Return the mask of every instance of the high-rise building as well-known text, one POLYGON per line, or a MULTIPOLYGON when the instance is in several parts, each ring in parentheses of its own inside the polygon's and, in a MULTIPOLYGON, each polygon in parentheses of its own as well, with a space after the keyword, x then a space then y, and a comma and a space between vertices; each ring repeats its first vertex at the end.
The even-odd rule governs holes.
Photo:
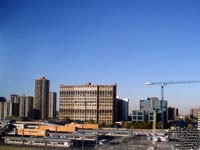
POLYGON ((26 96, 25 105, 25 114, 24 112, 25 116, 23 117, 32 118, 33 118, 33 99, 35 99, 31 96, 26 96))
POLYGON ((11 100, 10 104, 6 104, 9 106, 7 106, 8 108, 7 112, 8 112, 8 116, 11 116, 25 118, 33 118, 33 98, 32 96, 20 95, 21 96, 17 95, 11 95, 11 100), (12 115, 9 115, 10 113, 10 111, 12 115))
POLYGON ((42 77, 40 78, 35 80, 35 84, 34 99, 34 119, 41 119, 43 120, 48 119, 48 111, 49 101, 48 103, 49 99, 49 95, 50 81, 46 79, 44 78, 46 77, 42 77))
POLYGON ((32 96, 28 96, 22 95, 23 96, 19 96, 19 117, 26 118, 33 118, 33 98, 32 96))
POLYGON ((13 93, 10 97, 10 98, 12 105, 12 116, 17 117, 19 117, 19 96, 14 94, 13 93))
POLYGON ((55 92, 50 92, 49 95, 49 104, 48 109, 49 107, 48 117, 51 118, 55 118, 56 116, 56 110, 57 106, 56 108, 57 104, 57 93, 55 92))
POLYGON ((96 122, 101 123, 111 124, 115 122, 116 114, 115 106, 116 100, 116 84, 112 85, 93 85, 90 83, 88 83, 84 85, 61 85, 60 87, 60 91, 59 112, 59 116, 64 117, 68 117, 73 120, 85 121, 92 120, 96 122))
POLYGON ((116 107, 115 105, 116 109, 116 119, 114 120, 119 121, 128 121, 128 117, 129 103, 129 99, 127 98, 121 98, 117 96, 116 101, 116 107))
POLYGON ((26 99, 25 95, 21 95, 23 96, 19 96, 19 117, 25 117, 25 103, 26 99))
POLYGON ((6 100, 4 97, 0 97, 0 120, 4 119, 4 104, 6 100))
POLYGON ((12 116, 12 103, 10 102, 6 102, 8 101, 4 102, 4 118, 5 120, 7 116, 12 116))

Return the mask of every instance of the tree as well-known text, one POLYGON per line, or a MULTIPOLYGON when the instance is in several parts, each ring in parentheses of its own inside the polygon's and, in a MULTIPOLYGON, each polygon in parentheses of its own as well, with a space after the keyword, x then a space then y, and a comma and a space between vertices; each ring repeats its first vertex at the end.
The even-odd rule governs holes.
POLYGON ((130 128, 130 123, 126 122, 125 122, 123 126, 125 127, 123 128, 130 128))
POLYGON ((193 127, 192 123, 189 123, 187 126, 188 129, 192 129, 193 127))

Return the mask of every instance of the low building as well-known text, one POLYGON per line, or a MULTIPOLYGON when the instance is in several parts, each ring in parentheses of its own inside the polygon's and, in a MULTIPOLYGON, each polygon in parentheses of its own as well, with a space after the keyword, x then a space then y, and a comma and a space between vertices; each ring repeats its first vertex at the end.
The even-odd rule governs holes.
POLYGON ((142 121, 143 123, 145 121, 144 117, 145 117, 144 111, 142 110, 133 110, 132 113, 132 121, 138 122, 142 121))

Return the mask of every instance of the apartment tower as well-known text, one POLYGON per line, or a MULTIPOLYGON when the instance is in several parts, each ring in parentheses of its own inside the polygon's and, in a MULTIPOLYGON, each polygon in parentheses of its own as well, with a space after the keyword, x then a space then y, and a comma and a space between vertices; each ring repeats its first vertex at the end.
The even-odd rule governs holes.
POLYGON ((43 120, 48 119, 48 114, 49 108, 48 110, 49 100, 49 95, 50 81, 46 79, 44 78, 46 77, 42 77, 40 78, 35 80, 35 84, 34 99, 34 105, 33 103, 34 111, 34 119, 38 120, 41 119, 43 120))
POLYGON ((51 118, 55 118, 56 117, 56 113, 57 99, 57 93, 55 92, 50 92, 49 95, 49 104, 48 109, 49 107, 48 117, 51 118))

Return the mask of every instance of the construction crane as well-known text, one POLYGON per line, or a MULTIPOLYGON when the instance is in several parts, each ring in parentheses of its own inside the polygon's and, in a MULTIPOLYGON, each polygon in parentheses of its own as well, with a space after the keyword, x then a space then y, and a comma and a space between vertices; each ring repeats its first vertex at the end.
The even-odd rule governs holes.
POLYGON ((179 84, 194 83, 200 83, 200 80, 193 80, 191 81, 169 81, 157 82, 153 82, 149 81, 151 82, 146 82, 145 85, 161 85, 161 113, 162 111, 161 119, 162 123, 161 128, 163 129, 164 116, 163 112, 163 108, 162 104, 163 106, 164 96, 164 87, 169 84, 179 84))

